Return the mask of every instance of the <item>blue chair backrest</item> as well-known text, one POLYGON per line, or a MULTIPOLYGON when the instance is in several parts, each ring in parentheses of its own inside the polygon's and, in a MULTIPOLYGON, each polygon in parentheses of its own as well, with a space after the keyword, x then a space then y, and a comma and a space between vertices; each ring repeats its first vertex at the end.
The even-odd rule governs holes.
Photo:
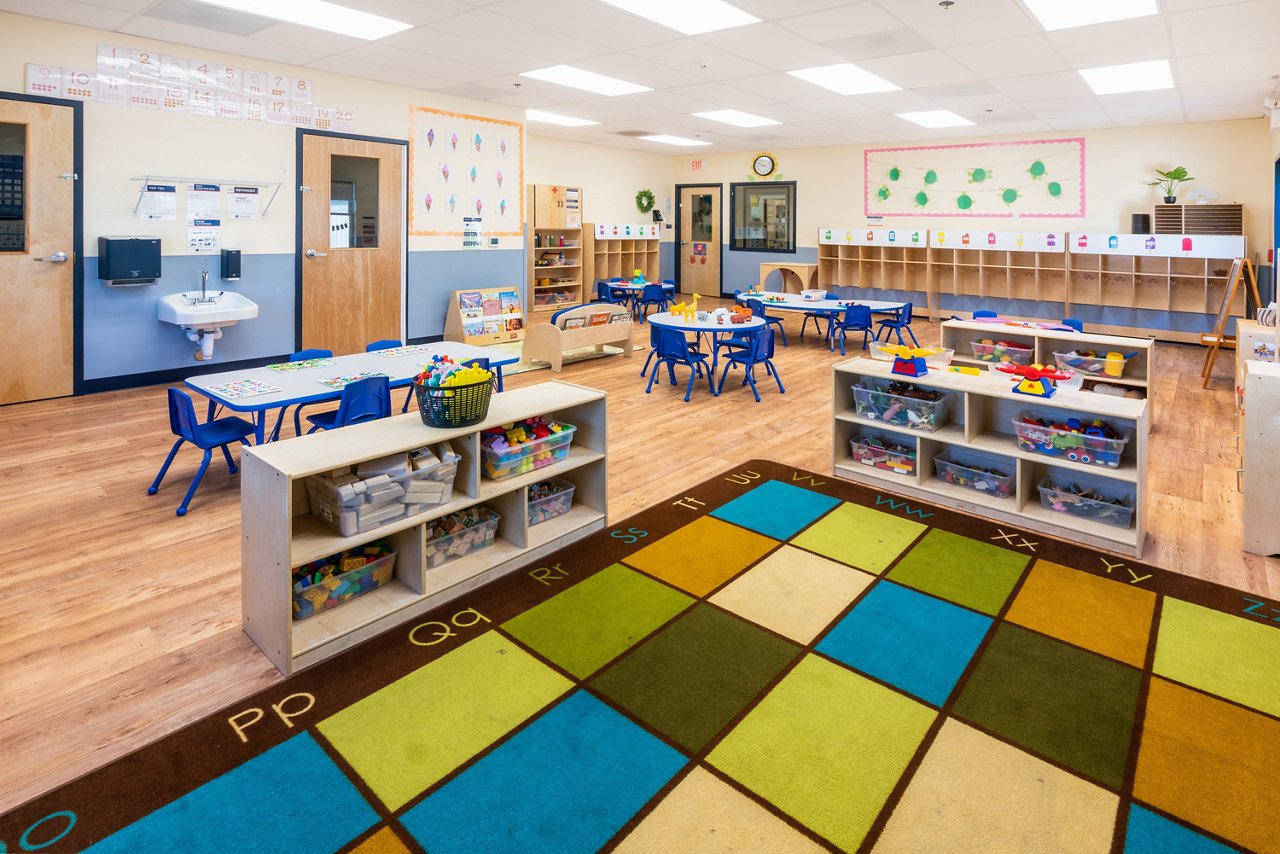
POLYGON ((901 324, 910 324, 912 320, 912 316, 913 304, 910 302, 906 302, 898 319, 901 324))
POLYGON ((348 384, 344 387, 335 426, 339 427, 389 417, 391 410, 389 379, 385 376, 364 378, 348 384))
POLYGON ((687 339, 682 331, 664 328, 659 330, 656 347, 660 359, 672 359, 680 361, 689 361, 690 355, 687 339))
POLYGON ((607 281, 615 283, 620 283, 624 281, 622 277, 612 277, 607 281))
POLYGON ((745 302, 751 310, 754 317, 762 318, 766 317, 763 305, 761 301, 756 299, 749 299, 745 302))
POLYGON ((490 359, 487 357, 476 357, 471 359, 466 360, 461 363, 463 367, 478 367, 486 370, 490 370, 490 359))
POLYGON ((332 358, 333 354, 332 350, 324 349, 315 348, 311 349, 307 349, 293 353, 289 357, 289 362, 303 361, 313 359, 332 358))
POLYGON ((196 431, 199 426, 191 397, 184 391, 170 387, 167 391, 170 425, 173 434, 182 438, 196 445, 196 431))
POLYGON ((850 328, 867 328, 871 326, 872 322, 872 316, 870 307, 865 305, 848 305, 846 307, 843 325, 850 328))
POLYGON ((972 317, 976 319, 981 318, 993 318, 998 317, 997 312, 989 310, 975 310, 972 317))
POLYGON ((764 327, 755 334, 751 351, 751 360, 758 363, 771 359, 774 354, 774 331, 770 328, 764 327))
POLYGON ((735 304, 741 305, 744 302, 741 298, 742 289, 735 289, 733 296, 735 304))
POLYGON ((1061 322, 1062 324, 1071 328, 1079 333, 1083 333, 1083 324, 1079 319, 1073 318, 1063 318, 1061 322))
POLYGON ((366 352, 371 352, 403 346, 402 341, 395 339, 383 339, 371 343, 366 346, 366 352))
POLYGON ((644 286, 642 293, 642 300, 658 302, 665 300, 665 292, 661 284, 649 283, 644 286))
POLYGON ((596 299, 599 301, 610 301, 611 298, 610 292, 607 281, 601 280, 596 282, 596 299))

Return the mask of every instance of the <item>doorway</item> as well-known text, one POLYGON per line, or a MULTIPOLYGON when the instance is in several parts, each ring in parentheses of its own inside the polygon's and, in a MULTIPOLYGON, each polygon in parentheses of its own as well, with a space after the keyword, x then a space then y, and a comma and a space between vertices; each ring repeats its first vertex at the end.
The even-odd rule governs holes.
POLYGON ((297 339, 301 349, 324 348, 339 354, 362 352, 368 343, 384 339, 404 339, 405 320, 404 299, 407 192, 405 162, 407 143, 401 141, 299 130, 299 213, 297 253, 298 282, 297 339))
POLYGON ((79 329, 83 309, 79 294, 83 279, 82 238, 83 200, 79 177, 82 166, 82 105, 76 102, 0 93, 0 304, 5 306, 6 321, 0 334, 0 363, 5 367, 0 380, 0 405, 73 395, 79 379, 79 329))
POLYGON ((722 184, 701 184, 697 185, 677 185, 676 229, 678 237, 676 249, 679 288, 683 292, 717 297, 722 295, 721 242, 721 204, 722 184))

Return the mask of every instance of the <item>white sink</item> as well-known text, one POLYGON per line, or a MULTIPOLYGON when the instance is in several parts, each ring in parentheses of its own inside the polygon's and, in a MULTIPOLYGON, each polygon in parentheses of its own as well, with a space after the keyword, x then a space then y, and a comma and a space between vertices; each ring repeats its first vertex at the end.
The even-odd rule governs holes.
MULTIPOLYGON (((160 299, 158 305, 158 318, 162 321, 196 329, 213 329, 233 325, 239 321, 257 317, 259 308, 257 304, 237 292, 224 291, 210 302, 200 302, 200 291, 169 294, 160 299)), ((212 291, 210 296, 218 292, 212 291)))

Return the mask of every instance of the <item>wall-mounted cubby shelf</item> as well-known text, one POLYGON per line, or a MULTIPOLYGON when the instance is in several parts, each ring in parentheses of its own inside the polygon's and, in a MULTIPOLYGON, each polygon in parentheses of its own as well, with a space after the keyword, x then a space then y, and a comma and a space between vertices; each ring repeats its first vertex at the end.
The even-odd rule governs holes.
POLYGON ((586 248, 584 254, 587 264, 584 281, 587 290, 592 297, 596 281, 613 278, 632 279, 637 269, 641 270, 647 282, 660 282, 660 224, 587 224, 583 231, 586 248))

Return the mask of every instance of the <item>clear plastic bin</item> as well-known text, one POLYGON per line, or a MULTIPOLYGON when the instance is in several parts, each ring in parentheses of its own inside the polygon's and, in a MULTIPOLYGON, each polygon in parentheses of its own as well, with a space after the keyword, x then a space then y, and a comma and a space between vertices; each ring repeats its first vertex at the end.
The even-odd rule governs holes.
POLYGON ((1056 364, 1060 370, 1065 370, 1091 377, 1108 378, 1121 378, 1130 358, 1118 353, 1116 359, 1109 358, 1107 354, 1092 356, 1085 356, 1074 353, 1060 353, 1054 352, 1054 356, 1056 364))
POLYGON ((428 569, 432 569, 456 559, 492 545, 500 519, 500 515, 487 507, 481 506, 469 511, 465 509, 430 522, 427 529, 426 558, 428 569), (451 528, 464 525, 469 515, 473 520, 471 525, 451 532, 451 528), (473 519, 476 513, 480 516, 480 522, 473 519))
MULTIPOLYGON (((299 582, 294 583, 292 589, 292 611, 294 620, 301 620, 344 603, 385 585, 392 579, 396 552, 392 552, 362 566, 306 586, 299 582)), ((334 560, 341 560, 341 556, 336 556, 334 560)))
POLYGON ((1091 495, 1101 497, 1088 497, 1078 494, 1067 487, 1065 482, 1055 482, 1054 478, 1046 476, 1038 486, 1042 507, 1050 511, 1063 513, 1126 529, 1132 526, 1134 509, 1132 495, 1108 494, 1104 491, 1090 490, 1091 495), (1123 502, 1117 505, 1116 500, 1123 502))
POLYGON ((973 357, 982 361, 995 363, 1008 362, 1023 366, 1031 364, 1034 349, 1027 345, 1013 345, 1003 346, 999 344, 985 344, 974 340, 971 344, 973 357))
POLYGON ((484 474, 491 479, 498 480, 526 473, 561 460, 567 457, 576 427, 561 423, 562 431, 534 441, 511 446, 508 450, 500 453, 481 446, 484 474))
POLYGON ((936 431, 947 423, 947 406, 948 396, 944 391, 939 399, 931 401, 902 396, 887 391, 891 382, 874 377, 868 377, 851 386, 854 397, 856 410, 859 417, 926 432, 936 431))
POLYGON ((933 460, 938 479, 947 483, 967 488, 996 497, 1007 497, 1013 494, 1015 479, 1014 474, 999 474, 1000 469, 992 466, 990 471, 984 471, 981 467, 957 462, 938 457, 933 460))
POLYGON ((444 451, 436 463, 413 471, 409 456, 405 455, 404 473, 396 475, 382 474, 360 479, 355 472, 335 478, 330 475, 315 475, 305 478, 311 514, 344 536, 367 532, 407 516, 413 516, 450 501, 460 456, 444 451))
POLYGON ((913 449, 899 451, 884 445, 895 444, 879 436, 864 435, 851 438, 851 456, 856 463, 906 476, 914 475, 917 468, 917 452, 913 449), (874 438, 880 440, 880 445, 868 441, 874 438))
MULTIPOLYGON (((870 350, 873 359, 894 362, 902 345, 871 342, 870 350)), ((922 348, 926 349, 936 349, 937 351, 924 357, 927 365, 932 366, 944 367, 950 364, 954 354, 954 349, 922 348)))
MULTIPOLYGON (((1069 429, 1025 423, 1023 418, 1036 418, 1038 413, 1023 411, 1012 421, 1019 448, 1047 456, 1064 458, 1076 462, 1114 468, 1119 467, 1124 448, 1130 437, 1122 433, 1122 438, 1114 439, 1089 435, 1069 429)), ((1062 424, 1062 419, 1057 416, 1046 416, 1045 420, 1062 424)))
POLYGON ((528 525, 536 525, 566 513, 571 509, 575 485, 558 477, 550 480, 529 486, 531 498, 528 503, 528 525), (558 491, 540 498, 533 497, 545 483, 558 491))

